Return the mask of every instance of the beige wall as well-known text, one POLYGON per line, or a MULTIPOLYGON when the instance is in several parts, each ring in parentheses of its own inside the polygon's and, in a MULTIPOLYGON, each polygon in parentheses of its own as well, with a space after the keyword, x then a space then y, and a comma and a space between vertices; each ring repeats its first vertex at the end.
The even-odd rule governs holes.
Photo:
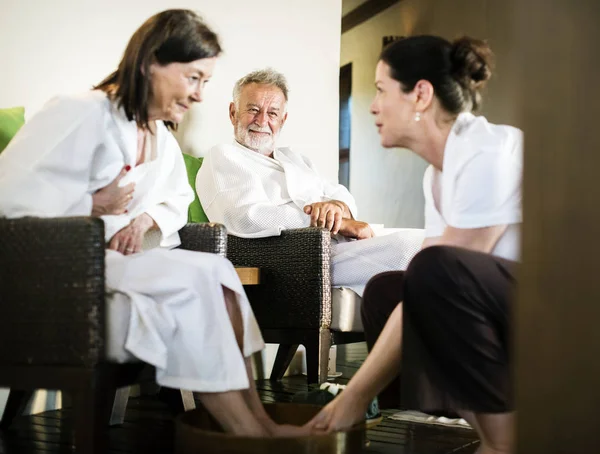
POLYGON ((282 144, 291 144, 313 159, 320 171, 328 178, 337 180, 338 77, 340 32, 341 0, 257 0, 250 2, 240 0, 200 1, 188 0, 53 0, 0 0, 0 53, 2 60, 0 91, 0 107, 25 105, 29 114, 40 108, 54 94, 87 90, 115 68, 131 34, 149 16, 163 9, 178 7, 198 9, 221 35, 225 51, 207 91, 205 102, 193 109, 178 138, 185 152, 201 156, 214 144, 233 140, 227 111, 234 81, 251 70, 269 65, 287 74, 291 88, 290 115, 282 136, 282 144))
POLYGON ((487 39, 497 55, 497 71, 489 85, 489 89, 484 99, 483 113, 493 122, 517 124, 514 113, 514 105, 511 63, 508 57, 511 51, 506 9, 502 2, 490 0, 404 0, 342 35, 341 56, 341 65, 353 62, 352 96, 351 165, 350 189, 357 200, 360 218, 373 223, 382 223, 390 227, 422 227, 424 220, 423 210, 424 202, 421 182, 426 163, 407 150, 385 150, 379 144, 379 138, 369 111, 369 106, 375 93, 374 86, 374 72, 384 35, 436 34, 451 39, 464 34, 487 39))

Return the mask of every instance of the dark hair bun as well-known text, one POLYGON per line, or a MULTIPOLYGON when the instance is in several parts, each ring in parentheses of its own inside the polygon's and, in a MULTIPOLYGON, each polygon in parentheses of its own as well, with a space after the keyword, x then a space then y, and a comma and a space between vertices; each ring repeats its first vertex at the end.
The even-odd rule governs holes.
POLYGON ((492 74, 493 58, 493 54, 488 44, 484 41, 464 36, 456 40, 452 44, 450 55, 452 76, 458 81, 460 85, 467 89, 479 89, 489 80, 492 74))

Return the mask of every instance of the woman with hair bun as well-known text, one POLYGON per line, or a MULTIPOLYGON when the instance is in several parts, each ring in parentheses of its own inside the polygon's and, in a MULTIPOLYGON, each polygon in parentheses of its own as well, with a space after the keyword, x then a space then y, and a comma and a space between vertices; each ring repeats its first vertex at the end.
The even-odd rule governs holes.
POLYGON ((380 274, 371 279, 364 292, 362 314, 370 355, 346 388, 309 423, 310 428, 328 431, 344 429, 362 420, 369 402, 378 394, 382 407, 458 413, 476 429, 481 439, 480 454, 512 453, 514 412, 510 376, 510 314, 515 288, 515 272, 520 253, 522 157, 522 132, 514 127, 491 124, 483 117, 472 114, 481 106, 481 91, 492 74, 492 53, 486 42, 466 37, 450 42, 437 36, 416 36, 397 41, 384 49, 376 70, 376 96, 371 106, 383 147, 406 147, 430 163, 424 175, 426 241, 406 271, 380 274), (402 375, 398 382, 402 357, 402 375))

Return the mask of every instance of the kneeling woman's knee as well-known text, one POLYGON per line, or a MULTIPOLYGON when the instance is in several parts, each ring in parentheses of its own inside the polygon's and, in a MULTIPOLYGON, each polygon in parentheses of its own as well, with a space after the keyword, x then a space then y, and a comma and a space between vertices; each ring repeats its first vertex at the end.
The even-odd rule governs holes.
POLYGON ((397 303, 402 300, 402 285, 404 272, 398 271, 388 272, 378 274, 372 277, 368 282, 363 293, 361 308, 363 319, 371 313, 378 313, 382 311, 383 307, 390 305, 390 299, 397 303))
POLYGON ((410 304, 411 300, 427 301, 432 302, 428 296, 432 293, 436 293, 442 288, 446 289, 455 283, 451 275, 456 262, 458 249, 453 247, 445 246, 432 246, 426 248, 421 251, 413 258, 406 271, 405 276, 405 301, 410 304))

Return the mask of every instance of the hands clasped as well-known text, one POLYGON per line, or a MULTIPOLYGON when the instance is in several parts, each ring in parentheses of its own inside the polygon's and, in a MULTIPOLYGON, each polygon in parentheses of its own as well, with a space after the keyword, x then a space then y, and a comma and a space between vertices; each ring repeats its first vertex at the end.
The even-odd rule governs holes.
POLYGON ((339 231, 340 234, 348 238, 358 239, 356 240, 368 239, 374 237, 375 235, 372 229, 368 223, 362 221, 358 221, 350 219, 343 219, 342 226, 339 231))
POLYGON ((314 203, 305 206, 303 211, 311 217, 311 227, 323 227, 332 232, 332 234, 337 234, 341 227, 342 221, 345 217, 350 218, 351 216, 347 205, 343 202, 335 200, 314 203))
POLYGON ((325 228, 333 234, 340 234, 348 238, 363 239, 372 238, 374 234, 369 224, 361 221, 357 221, 352 218, 349 208, 344 202, 335 200, 314 203, 304 206, 304 212, 311 216, 311 226, 325 228))

